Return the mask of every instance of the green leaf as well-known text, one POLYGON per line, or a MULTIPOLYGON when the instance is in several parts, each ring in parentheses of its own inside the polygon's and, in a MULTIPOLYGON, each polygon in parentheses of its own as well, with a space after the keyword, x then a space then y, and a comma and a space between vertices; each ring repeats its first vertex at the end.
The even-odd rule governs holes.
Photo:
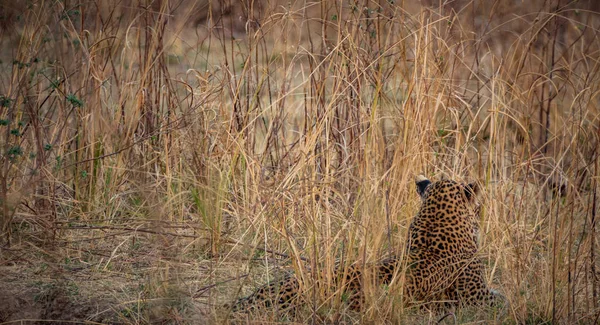
POLYGON ((66 100, 70 103, 75 107, 82 107, 84 103, 74 95, 72 94, 68 94, 66 100))

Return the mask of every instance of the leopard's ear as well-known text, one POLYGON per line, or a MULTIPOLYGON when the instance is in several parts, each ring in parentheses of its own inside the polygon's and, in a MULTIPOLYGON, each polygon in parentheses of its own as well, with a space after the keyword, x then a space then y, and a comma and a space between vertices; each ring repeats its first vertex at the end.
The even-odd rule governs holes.
POLYGON ((424 195, 427 188, 431 183, 431 181, 425 177, 426 176, 420 174, 415 177, 416 188, 418 193, 421 197, 422 198, 424 198, 424 195))
POLYGON ((479 185, 478 187, 477 183, 470 183, 465 186, 465 195, 468 201, 473 201, 474 197, 478 194, 479 190, 479 185))

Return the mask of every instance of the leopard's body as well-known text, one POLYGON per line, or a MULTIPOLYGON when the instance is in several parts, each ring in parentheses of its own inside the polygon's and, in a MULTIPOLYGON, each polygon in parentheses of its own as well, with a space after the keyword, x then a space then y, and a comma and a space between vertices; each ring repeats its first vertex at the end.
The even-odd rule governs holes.
MULTIPOLYGON (((417 189, 422 199, 422 206, 409 227, 406 250, 404 262, 393 256, 376 263, 373 271, 379 283, 389 285, 399 272, 401 265, 406 267, 404 288, 405 296, 413 303, 442 305, 482 305, 492 303, 496 295, 488 286, 485 279, 483 262, 477 257, 479 230, 479 208, 474 201, 476 186, 463 184, 450 180, 443 180, 433 183, 420 175, 416 180, 417 189)), ((294 306, 302 301, 301 284, 292 272, 278 280, 261 287, 249 296, 238 300, 233 306, 234 311, 252 311, 260 308, 277 306, 280 311, 294 306)), ((344 291, 351 293, 350 305, 359 309, 362 300, 361 287, 362 278, 361 267, 357 264, 347 268, 338 267, 336 277, 346 279, 338 282, 344 285, 344 291)))
POLYGON ((495 299, 495 292, 489 289, 485 279, 483 263, 477 255, 479 231, 479 208, 474 201, 477 188, 474 184, 465 185, 451 180, 444 180, 433 183, 423 177, 417 179, 417 188, 422 198, 423 202, 419 212, 410 225, 406 253, 407 263, 405 295, 418 302, 443 302, 447 304, 478 305, 488 304, 495 299))
POLYGON ((287 310, 299 303, 299 299, 302 299, 301 289, 300 284, 293 272, 289 272, 274 281, 260 287, 250 295, 246 297, 238 299, 233 305, 233 311, 248 311, 250 312, 266 308, 274 308, 281 311, 287 310))
MULTIPOLYGON (((254 311, 266 308, 274 308, 281 312, 286 311, 303 302, 304 297, 301 292, 301 287, 300 282, 293 272, 288 272, 274 281, 260 287, 251 294, 245 297, 238 299, 232 306, 234 312, 241 311, 254 311)), ((398 260, 393 257, 365 266, 360 263, 356 263, 347 267, 337 266, 335 273, 335 284, 343 289, 339 291, 344 293, 344 300, 348 302, 351 309, 359 310, 363 299, 361 289, 363 279, 363 271, 368 269, 375 276, 377 283, 384 284, 390 284, 398 264, 398 260)))

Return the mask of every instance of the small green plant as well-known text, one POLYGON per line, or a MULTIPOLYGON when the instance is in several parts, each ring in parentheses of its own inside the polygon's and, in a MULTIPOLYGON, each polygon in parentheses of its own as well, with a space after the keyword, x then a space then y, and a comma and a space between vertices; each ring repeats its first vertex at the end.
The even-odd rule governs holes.
POLYGON ((66 98, 68 102, 72 104, 74 107, 79 108, 83 106, 83 101, 82 101, 74 95, 73 94, 69 94, 66 98))
POLYGON ((7 152, 7 155, 11 161, 14 161, 15 159, 23 154, 23 150, 22 147, 18 146, 13 146, 9 148, 7 152))
POLYGON ((0 107, 9 107, 12 101, 11 99, 6 97, 7 96, 1 95, 0 96, 0 107))

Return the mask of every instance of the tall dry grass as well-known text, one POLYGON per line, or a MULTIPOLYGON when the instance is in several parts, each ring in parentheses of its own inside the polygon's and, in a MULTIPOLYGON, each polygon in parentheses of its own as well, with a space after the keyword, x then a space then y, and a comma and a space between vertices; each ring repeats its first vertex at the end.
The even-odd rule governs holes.
MULTIPOLYGON (((130 323, 224 321, 235 316, 223 305, 273 279, 285 269, 296 272, 308 302, 294 315, 268 311, 252 316, 254 321, 377 323, 435 322, 438 318, 403 307, 401 275, 388 287, 365 283, 365 308, 360 314, 347 309, 346 297, 335 284, 335 266, 370 265, 389 255, 402 255, 407 228, 419 205, 412 180, 416 173, 480 182, 483 194, 481 257, 485 259, 490 283, 511 302, 503 318, 493 311, 458 312, 455 321, 495 320, 510 323, 597 323, 600 315, 597 229, 600 126, 598 8, 593 2, 538 1, 438 2, 421 5, 416 1, 115 1, 41 1, 19 2, 3 1, 0 133, 0 196, 3 268, 31 275, 20 280, 42 294, 49 289, 35 280, 41 277, 68 297, 71 305, 101 300, 102 312, 63 312, 48 318, 130 323), (84 271, 86 281, 74 276, 84 271)), ((6 320, 19 319, 19 314, 8 311, 6 320)))

